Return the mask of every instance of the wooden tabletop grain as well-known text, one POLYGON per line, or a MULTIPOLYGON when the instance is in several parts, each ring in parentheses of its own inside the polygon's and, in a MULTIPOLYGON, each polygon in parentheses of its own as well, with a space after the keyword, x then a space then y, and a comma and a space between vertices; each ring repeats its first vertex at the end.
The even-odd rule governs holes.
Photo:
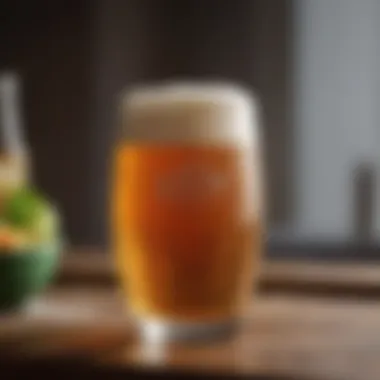
MULTIPOLYGON (((328 294, 371 296, 380 299, 380 262, 376 262, 324 261, 277 259, 264 260, 262 265, 260 279, 260 286, 265 289, 286 290, 293 292, 309 294, 312 292, 328 294)), ((65 255, 61 267, 59 281, 66 283, 71 282, 99 285, 116 285, 114 262, 111 255, 91 249, 84 249, 79 251, 65 255)))
POLYGON ((259 295, 253 298, 241 330, 232 338, 201 345, 148 346, 140 341, 128 313, 123 310, 123 300, 115 289, 81 288, 52 288, 22 312, 0 316, 0 353, 12 352, 23 357, 48 358, 81 357, 101 371, 115 369, 122 371, 137 369, 144 371, 156 371, 169 374, 175 372, 214 376, 230 374, 235 376, 260 375, 286 376, 302 380, 380 380, 380 302, 358 299, 341 299, 284 295, 259 295))

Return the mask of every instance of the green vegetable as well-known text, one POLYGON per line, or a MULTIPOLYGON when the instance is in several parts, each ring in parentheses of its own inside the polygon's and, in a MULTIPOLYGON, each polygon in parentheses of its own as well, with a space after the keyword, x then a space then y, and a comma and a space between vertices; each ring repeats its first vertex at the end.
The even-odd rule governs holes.
POLYGON ((23 188, 15 192, 4 202, 3 209, 3 220, 17 228, 24 229, 35 242, 51 242, 57 239, 59 234, 59 216, 57 210, 40 194, 35 189, 27 188, 23 188))

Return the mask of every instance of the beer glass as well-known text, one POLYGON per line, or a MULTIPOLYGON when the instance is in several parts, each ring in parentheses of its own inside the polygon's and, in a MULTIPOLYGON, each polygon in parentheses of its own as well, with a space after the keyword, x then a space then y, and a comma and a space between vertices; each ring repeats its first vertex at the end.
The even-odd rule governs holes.
POLYGON ((151 339, 184 339, 211 338, 229 331, 235 327, 251 297, 261 252, 262 216, 259 140, 257 105, 253 97, 244 90, 229 84, 180 84, 172 83, 138 88, 127 93, 122 100, 122 137, 115 149, 112 202, 112 233, 118 273, 130 308, 137 319, 144 337, 151 339))

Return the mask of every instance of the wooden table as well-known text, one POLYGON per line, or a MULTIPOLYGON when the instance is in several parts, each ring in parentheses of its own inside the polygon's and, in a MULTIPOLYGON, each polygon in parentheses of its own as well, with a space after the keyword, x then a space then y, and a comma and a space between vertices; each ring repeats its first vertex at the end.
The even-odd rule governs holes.
POLYGON ((128 316, 123 313, 121 297, 111 288, 73 288, 52 289, 22 314, 0 317, 0 353, 14 349, 25 358, 49 358, 80 357, 97 370, 127 372, 132 369, 168 373, 174 372, 198 374, 208 377, 223 375, 239 376, 260 374, 273 375, 273 379, 282 378, 309 380, 380 380, 380 302, 367 300, 341 299, 322 297, 309 297, 297 295, 263 294, 253 299, 242 329, 233 339, 195 346, 180 345, 164 347, 145 346, 138 339, 128 316))

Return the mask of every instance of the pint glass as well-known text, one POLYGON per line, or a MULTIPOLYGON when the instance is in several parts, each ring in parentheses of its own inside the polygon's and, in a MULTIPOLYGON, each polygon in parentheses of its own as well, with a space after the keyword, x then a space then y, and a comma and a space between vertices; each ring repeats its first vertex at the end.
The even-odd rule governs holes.
POLYGON ((122 138, 115 150, 112 201, 112 233, 118 273, 130 308, 141 325, 143 334, 149 338, 155 336, 168 339, 205 338, 230 330, 240 318, 244 307, 251 299, 253 286, 261 253, 262 215, 259 139, 255 100, 248 93, 231 85, 184 84, 170 84, 136 89, 126 94, 122 101, 122 138))

